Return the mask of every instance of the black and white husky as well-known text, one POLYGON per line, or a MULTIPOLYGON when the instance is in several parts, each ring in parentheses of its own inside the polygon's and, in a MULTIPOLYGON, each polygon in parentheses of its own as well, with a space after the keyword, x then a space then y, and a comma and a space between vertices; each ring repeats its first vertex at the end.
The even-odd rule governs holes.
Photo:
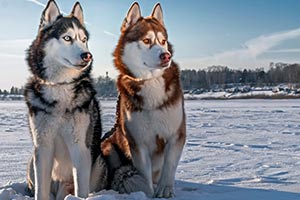
POLYGON ((97 184, 97 180, 91 180, 91 177, 102 178, 96 175, 91 175, 92 167, 100 153, 101 125, 99 107, 95 94, 90 73, 92 66, 92 55, 88 48, 87 42, 89 38, 89 34, 85 28, 83 14, 80 4, 76 2, 69 16, 62 16, 57 5, 54 0, 50 0, 47 5, 42 14, 37 36, 31 45, 28 51, 27 60, 32 76, 27 83, 25 92, 26 100, 29 111, 29 121, 30 129, 34 146, 34 152, 31 160, 29 163, 28 176, 28 182, 29 188, 34 194, 36 200, 59 199, 63 199, 67 194, 72 193, 80 197, 87 197, 89 192, 93 187, 91 181, 97 184))

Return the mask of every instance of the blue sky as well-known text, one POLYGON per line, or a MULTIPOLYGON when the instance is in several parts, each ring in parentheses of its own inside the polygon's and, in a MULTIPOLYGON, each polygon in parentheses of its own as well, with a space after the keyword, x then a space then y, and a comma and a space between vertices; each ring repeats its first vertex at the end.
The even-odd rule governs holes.
MULTIPOLYGON (((182 69, 190 68, 199 69, 214 65, 224 65, 238 69, 263 67, 267 70, 270 62, 300 62, 300 0, 253 0, 249 1, 243 0, 160 0, 164 13, 165 21, 169 34, 169 38, 175 49, 174 59, 179 63, 182 69)), ((0 57, 1 61, 0 72, 0 89, 9 89, 12 85, 20 87, 24 85, 29 75, 28 68, 25 61, 25 51, 36 35, 40 17, 47 0, 0 0, 0 22, 1 26, 0 37, 0 57)), ((116 45, 120 32, 120 26, 133 0, 81 0, 87 27, 91 35, 89 45, 94 57, 94 66, 93 73, 94 77, 104 75, 107 70, 110 76, 114 77, 118 74, 114 68, 111 55, 116 45)), ((157 0, 139 0, 143 16, 148 16, 157 0)), ((68 14, 76 1, 64 0, 57 0, 60 10, 68 14)))

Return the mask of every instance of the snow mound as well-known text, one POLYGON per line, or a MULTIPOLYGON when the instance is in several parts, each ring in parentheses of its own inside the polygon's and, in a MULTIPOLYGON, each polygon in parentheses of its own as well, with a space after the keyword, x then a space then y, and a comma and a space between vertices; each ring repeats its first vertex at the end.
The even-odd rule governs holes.
POLYGON ((0 187, 0 200, 32 200, 35 198, 32 198, 26 195, 27 194, 26 189, 26 181, 19 183, 8 183, 6 186, 0 187))
MULTIPOLYGON (((136 192, 129 194, 118 194, 117 192, 110 190, 108 191, 102 191, 98 193, 90 195, 86 200, 146 200, 150 199, 146 197, 146 195, 142 192, 136 192)), ((75 197, 71 195, 69 195, 64 199, 67 200, 84 200, 81 198, 75 197)))

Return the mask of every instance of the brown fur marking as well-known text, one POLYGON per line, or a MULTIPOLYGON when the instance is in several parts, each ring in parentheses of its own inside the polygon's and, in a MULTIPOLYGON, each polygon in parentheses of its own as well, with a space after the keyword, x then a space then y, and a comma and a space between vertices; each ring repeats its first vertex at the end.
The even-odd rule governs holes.
POLYGON ((181 89, 180 78, 180 74, 178 66, 175 62, 172 61, 171 66, 164 71, 163 77, 165 80, 165 90, 168 95, 169 93, 169 98, 163 104, 159 106, 159 109, 164 109, 162 108, 170 106, 174 105, 181 99, 183 100, 182 96, 183 96, 182 90, 181 89))
POLYGON ((128 129, 125 127, 126 134, 130 148, 130 149, 136 153, 139 153, 139 149, 134 139, 134 137, 132 137, 132 135, 129 130, 130 129, 128 129))
POLYGON ((186 138, 186 125, 185 114, 183 114, 183 117, 182 122, 177 132, 177 136, 178 136, 176 144, 180 146, 183 146, 185 144, 186 138))
POLYGON ((127 110, 136 111, 140 111, 143 104, 143 100, 141 96, 137 95, 137 93, 141 90, 141 86, 144 82, 143 80, 139 80, 134 78, 127 75, 123 75, 121 74, 118 79, 117 84, 118 89, 120 93, 121 99, 122 97, 121 103, 125 103, 127 110))
POLYGON ((113 147, 113 145, 117 145, 120 149, 126 156, 130 158, 131 157, 129 145, 127 140, 124 134, 123 135, 121 131, 118 127, 113 134, 109 137, 104 140, 101 144, 101 148, 104 156, 106 156, 110 155, 111 151, 113 147))
POLYGON ((163 154, 165 147, 166 144, 165 139, 159 137, 159 135, 156 135, 156 144, 157 148, 156 149, 155 154, 163 154))
POLYGON ((73 180, 69 180, 71 181, 66 181, 64 186, 66 191, 67 191, 67 194, 71 194, 74 195, 75 194, 74 189, 74 184, 73 180))
POLYGON ((160 176, 160 170, 157 170, 153 172, 152 175, 152 179, 153 183, 157 184, 155 183, 157 183, 160 176))

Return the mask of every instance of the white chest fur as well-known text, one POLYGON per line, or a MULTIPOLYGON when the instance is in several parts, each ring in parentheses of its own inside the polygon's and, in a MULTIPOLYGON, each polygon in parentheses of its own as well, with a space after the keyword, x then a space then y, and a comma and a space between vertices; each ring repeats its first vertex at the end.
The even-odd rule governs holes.
POLYGON ((153 110, 157 108, 163 104, 164 102, 168 100, 170 94, 173 90, 175 88, 173 88, 167 92, 165 90, 165 79, 161 76, 154 78, 144 81, 146 82, 142 85, 141 90, 138 94, 139 95, 143 97, 143 108, 147 110, 153 110))
POLYGON ((49 86, 42 89, 43 97, 47 102, 51 103, 56 102, 54 107, 48 106, 41 102, 39 98, 31 97, 31 104, 39 107, 44 109, 50 113, 47 114, 43 112, 38 112, 36 116, 30 116, 29 120, 32 131, 34 142, 36 145, 41 142, 47 144, 50 140, 52 141, 60 135, 72 142, 77 143, 77 141, 85 141, 86 135, 81 133, 86 133, 88 126, 90 122, 90 117, 87 113, 75 112, 71 114, 66 112, 67 110, 71 111, 74 106, 74 100, 73 85, 62 85, 64 86, 55 87, 49 86), (38 138, 42 141, 37 142, 38 138))
POLYGON ((145 110, 140 112, 127 113, 127 121, 125 122, 126 128, 130 133, 134 140, 137 146, 142 147, 146 147, 149 151, 150 154, 152 154, 156 151, 157 145, 156 141, 158 137, 165 141, 174 140, 183 119, 183 110, 181 100, 175 105, 167 108, 150 111, 145 110))
POLYGON ((126 113, 126 128, 130 130, 130 132, 135 139, 137 143, 145 145, 149 145, 153 143, 153 140, 155 140, 157 135, 162 138, 167 140, 172 137, 176 134, 180 126, 183 119, 183 113, 182 102, 179 100, 177 104, 166 108, 149 111, 145 110, 140 112, 126 113))
POLYGON ((58 105, 57 104, 56 109, 59 113, 59 111, 64 111, 65 113, 65 109, 71 107, 72 105, 72 101, 74 97, 74 93, 72 92, 73 88, 73 86, 71 85, 64 85, 66 86, 52 87, 48 87, 44 89, 44 95, 46 99, 57 101, 58 105))
POLYGON ((171 94, 175 88, 171 88, 166 93, 165 86, 165 79, 161 76, 146 81, 141 88, 141 92, 137 93, 143 97, 143 110, 136 112, 126 112, 126 127, 130 132, 138 145, 146 145, 152 152, 156 147, 156 137, 158 136, 163 139, 168 140, 176 134, 180 126, 183 119, 183 112, 182 101, 181 99, 176 102, 176 104, 160 108, 159 107, 165 103, 169 99, 171 94))

